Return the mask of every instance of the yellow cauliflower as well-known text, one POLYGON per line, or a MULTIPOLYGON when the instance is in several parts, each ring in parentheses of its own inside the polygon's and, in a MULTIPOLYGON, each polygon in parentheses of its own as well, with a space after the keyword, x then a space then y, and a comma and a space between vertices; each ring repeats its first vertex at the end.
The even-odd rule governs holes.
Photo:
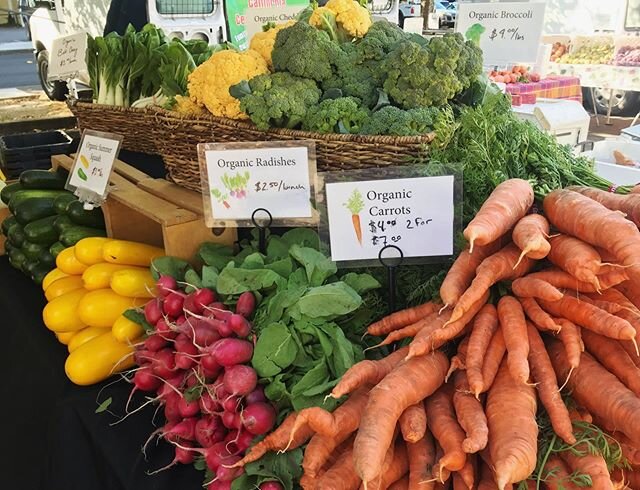
POLYGON ((309 24, 314 27, 321 29, 324 27, 327 20, 333 18, 335 21, 336 13, 326 6, 322 6, 314 9, 309 19, 309 24))
MULTIPOLYGON (((348 35, 354 38, 362 38, 368 31, 372 24, 372 20, 371 15, 367 8, 362 6, 357 0, 329 0, 324 8, 327 9, 335 14, 337 23, 348 35)), ((321 9, 321 8, 314 10, 314 14, 321 9)), ((311 25, 316 25, 310 20, 311 25)))
POLYGON ((270 70, 273 70, 271 55, 274 46, 277 33, 281 30, 294 24, 296 21, 288 21, 288 22, 277 25, 263 32, 259 32, 254 35, 250 42, 250 49, 257 51, 265 60, 270 70))
POLYGON ((244 52, 239 52, 231 50, 225 50, 216 52, 205 62, 196 68, 189 76, 188 88, 191 100, 197 104, 205 106, 213 115, 235 119, 246 119, 247 117, 240 109, 240 101, 229 94, 230 87, 244 80, 249 80, 258 75, 269 73, 267 63, 259 53, 251 49, 244 52))
POLYGON ((172 110, 181 114, 195 116, 200 116, 208 114, 202 105, 198 104, 191 99, 187 96, 176 95, 175 98, 176 102, 172 110))
POLYGON ((353 9, 355 4, 359 6, 359 4, 356 0, 329 0, 325 5, 325 7, 333 12, 337 15, 341 13, 346 12, 353 9))

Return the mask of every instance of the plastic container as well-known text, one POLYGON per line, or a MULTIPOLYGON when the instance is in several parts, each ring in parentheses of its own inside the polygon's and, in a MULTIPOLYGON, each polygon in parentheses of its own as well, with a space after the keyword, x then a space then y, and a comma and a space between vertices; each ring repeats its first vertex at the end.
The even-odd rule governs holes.
POLYGON ((583 153, 583 156, 589 157, 595 159, 595 170, 597 174, 617 185, 635 185, 640 183, 640 168, 628 167, 628 166, 616 164, 613 152, 617 150, 622 153, 628 158, 640 164, 640 143, 626 140, 607 140, 594 143, 593 149, 583 153))
POLYGON ((36 133, 26 133, 4 136, 0 137, 0 166, 8 179, 17 178, 22 171, 30 169, 48 169, 51 165, 51 155, 70 154, 72 139, 64 131, 56 130, 36 133))

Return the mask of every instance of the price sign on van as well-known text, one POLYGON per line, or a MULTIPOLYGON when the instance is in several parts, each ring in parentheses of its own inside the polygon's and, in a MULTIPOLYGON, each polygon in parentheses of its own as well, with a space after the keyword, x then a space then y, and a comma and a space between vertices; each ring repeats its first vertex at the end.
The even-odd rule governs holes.
POLYGON ((48 80, 64 80, 75 76, 79 73, 88 71, 85 58, 87 47, 87 33, 78 33, 53 39, 49 63, 48 80))
POLYGON ((545 7, 545 3, 462 3, 458 2, 458 9, 456 31, 462 34, 467 39, 479 44, 483 52, 485 65, 501 65, 519 63, 532 63, 536 61, 543 26, 545 7))

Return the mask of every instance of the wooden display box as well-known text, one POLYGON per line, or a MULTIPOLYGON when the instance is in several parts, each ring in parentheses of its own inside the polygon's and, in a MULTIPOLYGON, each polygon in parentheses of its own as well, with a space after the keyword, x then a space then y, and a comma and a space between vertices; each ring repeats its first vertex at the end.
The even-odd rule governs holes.
MULTIPOLYGON (((142 242, 156 246, 163 247, 167 255, 193 261, 200 244, 206 241, 231 245, 237 240, 237 230, 232 228, 213 230, 205 226, 201 194, 183 188, 162 179, 153 179, 146 174, 119 160, 114 164, 114 171, 110 180, 112 187, 102 208, 104 213, 107 233, 109 237, 142 242)), ((61 155, 52 157, 53 168, 62 167, 69 170, 73 164, 73 160, 70 156, 61 155)))

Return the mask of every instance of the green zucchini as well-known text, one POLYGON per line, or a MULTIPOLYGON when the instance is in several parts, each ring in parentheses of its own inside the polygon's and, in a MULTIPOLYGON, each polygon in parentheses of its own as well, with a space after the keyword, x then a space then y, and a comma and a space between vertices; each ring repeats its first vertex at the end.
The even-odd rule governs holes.
POLYGON ((15 217, 16 216, 10 215, 4 219, 1 225, 1 229, 3 234, 7 236, 9 229, 15 224, 17 224, 17 221, 15 217))
POLYGON ((55 243, 49 247, 49 251, 54 258, 61 252, 65 249, 67 248, 61 242, 57 242, 55 243))
MULTIPOLYGON (((36 260, 31 261, 25 253, 26 258, 22 265, 21 269, 26 275, 31 276, 32 271, 39 265, 38 261, 36 260)), ((23 252, 24 254, 24 249, 23 252)))
POLYGON ((63 230, 60 234, 60 242, 67 247, 73 246, 82 239, 89 237, 106 237, 106 231, 104 230, 88 227, 75 226, 77 227, 70 227, 63 230))
POLYGON ((70 227, 76 227, 75 223, 73 223, 69 217, 65 215, 66 216, 58 216, 56 220, 54 222, 54 226, 56 230, 60 233, 66 229, 70 227))
POLYGON ((48 189, 53 190, 64 190, 66 182, 66 178, 63 178, 60 174, 50 171, 33 169, 35 170, 25 170, 20 174, 19 181, 24 189, 44 190, 48 189))
POLYGON ((79 201, 74 201, 69 203, 66 209, 66 215, 69 216, 72 221, 78 225, 99 228, 104 228, 105 224, 102 210, 98 208, 88 211, 84 209, 83 204, 79 201))
POLYGON ((9 252, 9 261, 12 266, 17 269, 22 270, 23 265, 27 259, 24 254, 19 248, 15 248, 9 252))
POLYGON ((12 196, 18 191, 23 189, 19 181, 11 184, 6 185, 0 192, 0 199, 4 204, 8 204, 12 196))
POLYGON ((55 199, 54 203, 54 207, 57 214, 62 215, 66 214, 66 209, 69 203, 76 200, 76 198, 73 194, 69 193, 60 196, 55 199))
POLYGON ((29 262, 37 262, 40 255, 43 251, 47 250, 47 247, 43 245, 27 241, 25 241, 22 246, 21 249, 24 254, 29 262))
POLYGON ((14 214, 19 223, 23 225, 23 226, 34 221, 51 216, 55 216, 55 209, 54 205, 55 199, 49 198, 41 198, 39 199, 31 199, 21 202, 15 209, 14 214))
POLYGON ((43 263, 38 263, 35 267, 31 269, 31 278, 36 284, 40 285, 45 277, 54 267, 43 263))
POLYGON ((5 240, 4 245, 5 250, 5 254, 8 255, 9 255, 10 251, 15 249, 18 248, 14 246, 9 240, 5 240))
POLYGON ((33 221, 24 226, 25 239, 31 242, 48 246, 58 241, 59 233, 54 226, 54 222, 59 217, 54 215, 33 221))
POLYGON ((68 193, 67 191, 53 190, 32 190, 22 189, 13 193, 9 201, 8 206, 12 213, 14 213, 17 206, 21 204, 21 203, 30 199, 38 199, 45 198, 54 199, 59 196, 68 193))
POLYGON ((39 263, 50 268, 54 268, 56 264, 55 259, 55 258, 51 253, 48 248, 46 248, 39 254, 38 259, 39 263))
POLYGON ((19 224, 15 224, 17 225, 12 226, 9 231, 7 237, 15 247, 21 247, 25 239, 25 235, 23 227, 19 224))

